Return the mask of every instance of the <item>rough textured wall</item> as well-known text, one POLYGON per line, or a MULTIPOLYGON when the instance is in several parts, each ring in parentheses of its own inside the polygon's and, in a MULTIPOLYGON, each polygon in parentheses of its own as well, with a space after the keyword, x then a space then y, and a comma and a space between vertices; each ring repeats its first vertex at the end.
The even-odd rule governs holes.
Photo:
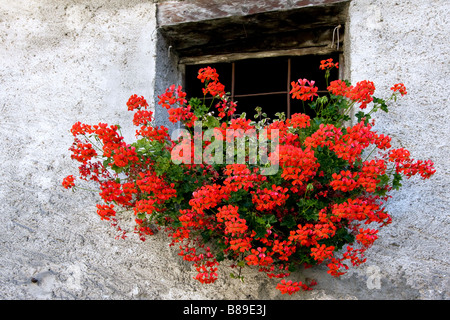
POLYGON ((368 254, 368 263, 338 280, 326 275, 326 268, 309 269, 297 279, 316 278, 319 283, 316 290, 293 297, 282 296, 274 289, 276 282, 252 271, 247 271, 244 283, 229 278, 226 266, 220 270, 220 278, 214 285, 204 286, 192 279, 194 271, 177 256, 177 251, 168 247, 168 238, 161 233, 142 244, 131 232, 126 240, 114 240, 115 231, 95 214, 95 205, 100 198, 94 193, 74 193, 61 189, 61 179, 76 170, 67 150, 72 141, 68 129, 77 120, 93 124, 103 122, 121 124, 127 139, 132 139, 131 117, 126 111, 125 102, 132 93, 147 96, 151 102, 167 83, 180 81, 165 42, 156 42, 154 1, 120 0, 74 1, 30 0, 12 1, 0 0, 0 131, 2 138, 0 142, 0 267, 0 299, 355 299, 433 299, 448 298, 448 185, 448 143, 444 138, 447 134, 447 95, 444 87, 449 81, 448 51, 449 35, 448 25, 449 1, 353 0, 351 5, 346 53, 348 72, 354 82, 366 78, 375 81, 381 96, 393 82, 405 81, 409 93, 390 114, 378 120, 380 131, 394 132, 395 142, 409 148, 417 158, 431 157, 436 163, 438 174, 430 181, 408 181, 401 192, 395 196, 389 208, 395 222, 383 232, 381 238, 368 254))
MULTIPOLYGON (((129 96, 135 92, 150 98, 153 94, 155 41, 155 4, 151 1, 116 0, 112 1, 59 1, 33 0, 13 1, 1 0, 0 5, 0 131, 2 138, 0 144, 0 206, 0 298, 117 298, 138 295, 137 287, 146 281, 139 272, 139 265, 146 264, 152 259, 144 247, 130 246, 130 242, 115 241, 110 228, 95 216, 95 204, 98 199, 94 193, 69 193, 61 190, 61 178, 76 170, 67 150, 72 142, 69 130, 75 120, 95 124, 102 122, 122 124, 126 137, 134 138, 129 124, 132 118, 125 105, 129 96), (34 276, 38 283, 29 282, 34 276)), ((157 291, 158 285, 154 285, 153 294, 164 294, 157 291)))
POLYGON ((350 78, 353 83, 365 79, 374 80, 376 87, 376 96, 388 97, 390 85, 403 81, 409 93, 394 104, 389 113, 377 116, 377 130, 392 134, 394 146, 406 148, 411 151, 412 157, 419 159, 433 159, 438 173, 429 180, 424 181, 415 178, 404 182, 401 191, 395 194, 387 209, 392 213, 393 223, 382 232, 377 244, 368 255, 368 263, 379 267, 382 277, 382 286, 389 282, 396 287, 392 289, 399 296, 433 299, 450 298, 449 237, 450 232, 449 223, 449 151, 449 95, 447 87, 450 80, 449 48, 450 38, 450 1, 426 1, 380 1, 358 0, 351 3, 349 11, 350 21, 347 54, 350 78))

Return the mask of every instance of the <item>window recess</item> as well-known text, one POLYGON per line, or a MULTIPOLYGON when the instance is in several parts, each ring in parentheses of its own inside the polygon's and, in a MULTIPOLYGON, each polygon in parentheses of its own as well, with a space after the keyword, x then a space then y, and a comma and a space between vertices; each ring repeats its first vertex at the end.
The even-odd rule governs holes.
MULTIPOLYGON (((326 86, 324 76, 324 71, 319 70, 320 60, 331 58, 339 62, 339 54, 332 54, 327 56, 317 55, 252 59, 247 59, 224 63, 196 64, 186 66, 185 73, 185 87, 190 97, 203 98, 202 89, 203 85, 196 77, 199 69, 208 66, 215 68, 219 74, 219 80, 225 85, 226 91, 231 93, 231 99, 237 103, 237 115, 245 112, 248 119, 253 119, 256 107, 261 107, 270 119, 276 118, 276 113, 282 112, 288 117, 294 113, 302 112, 313 116, 313 111, 304 107, 302 101, 292 99, 290 93, 292 81, 296 81, 300 78, 305 78, 309 80, 314 80, 319 89, 319 94, 326 92, 326 86)), ((338 69, 333 69, 330 76, 330 81, 338 79, 338 69)))
POLYGON ((277 112, 283 112, 288 116, 297 112, 311 113, 311 110, 303 110, 303 105, 301 101, 291 99, 289 93, 291 88, 290 83, 300 78, 314 80, 321 91, 326 90, 323 71, 319 70, 320 61, 331 57, 341 65, 340 69, 331 75, 330 80, 342 78, 345 29, 349 1, 341 0, 285 0, 246 0, 243 7, 241 1, 197 0, 185 0, 183 1, 165 1, 158 4, 157 18, 158 29, 170 49, 169 52, 177 57, 178 67, 183 74, 184 81, 183 85, 190 96, 203 97, 202 83, 195 78, 200 67, 210 66, 216 68, 220 76, 220 80, 231 94, 233 100, 238 103, 238 113, 246 112, 248 119, 253 117, 255 107, 260 106, 272 119, 277 112))

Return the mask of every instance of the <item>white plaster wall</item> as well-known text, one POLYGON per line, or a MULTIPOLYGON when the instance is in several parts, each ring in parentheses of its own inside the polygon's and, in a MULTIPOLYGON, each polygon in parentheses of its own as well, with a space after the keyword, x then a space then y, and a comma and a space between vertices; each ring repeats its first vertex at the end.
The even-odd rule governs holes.
POLYGON ((149 98, 153 96, 155 60, 155 4, 151 1, 116 0, 112 1, 62 1, 30 0, 16 1, 0 0, 0 133, 2 138, 0 144, 0 204, 0 299, 67 298, 128 298, 141 294, 139 287, 156 281, 148 295, 152 297, 168 293, 157 289, 163 284, 152 277, 143 277, 138 267, 158 258, 147 252, 145 246, 115 240, 110 227, 95 216, 95 204, 99 197, 92 193, 72 193, 61 190, 61 178, 77 170, 67 150, 72 142, 68 129, 78 120, 93 124, 102 122, 122 124, 127 138, 133 138, 130 115, 126 110, 126 101, 131 94, 138 93, 149 98), (40 281, 36 284, 29 281, 33 277, 40 281))
POLYGON ((376 96, 387 97, 392 84, 403 82, 409 93, 392 106, 388 115, 382 112, 377 117, 377 128, 380 132, 391 133, 394 146, 407 148, 415 159, 432 159, 438 172, 429 180, 423 181, 417 178, 404 181, 403 189, 396 193, 387 208, 392 215, 393 223, 382 232, 377 244, 368 255, 368 263, 379 267, 385 283, 391 283, 399 295, 403 295, 401 283, 414 290, 417 298, 440 299, 450 297, 449 238, 450 179, 449 168, 449 96, 448 85, 450 81, 450 2, 445 0, 424 1, 408 0, 355 0, 350 3, 347 48, 347 72, 352 83, 366 79, 374 81, 376 88, 376 96))
POLYGON ((59 0, 0 0, 0 171, 0 299, 354 299, 376 298, 381 299, 448 299, 448 233, 448 144, 447 140, 448 94, 445 87, 449 80, 448 28, 449 1, 354 0, 351 5, 346 54, 348 73, 353 81, 367 79, 375 81, 379 93, 387 92, 392 83, 404 81, 410 93, 390 113, 378 120, 379 130, 393 133, 396 142, 407 148, 418 158, 432 158, 439 172, 429 181, 408 181, 389 207, 395 222, 384 231, 378 243, 368 254, 368 264, 339 279, 333 279, 326 274, 326 268, 308 269, 306 273, 297 275, 299 279, 316 278, 319 283, 316 290, 293 297, 282 296, 275 288, 276 282, 249 270, 244 283, 228 278, 229 269, 221 268, 219 281, 212 285, 202 285, 191 278, 196 273, 177 256, 177 251, 168 247, 168 237, 161 233, 142 244, 132 233, 126 240, 115 240, 113 229, 95 214, 95 205, 100 198, 94 193, 71 193, 61 187, 61 178, 76 171, 76 164, 70 160, 68 149, 72 141, 68 130, 76 120, 93 124, 100 122, 120 124, 128 140, 132 139, 131 115, 126 111, 125 102, 134 92, 151 100, 164 89, 165 83, 180 81, 163 43, 156 43, 154 1, 124 0, 59 0), (381 286, 369 286, 374 275, 381 276, 381 286))

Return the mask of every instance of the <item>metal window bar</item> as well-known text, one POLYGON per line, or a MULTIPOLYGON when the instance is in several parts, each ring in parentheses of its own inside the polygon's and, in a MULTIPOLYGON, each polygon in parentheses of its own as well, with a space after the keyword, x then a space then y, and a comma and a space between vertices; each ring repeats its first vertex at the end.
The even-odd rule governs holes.
POLYGON ((290 95, 290 91, 291 73, 291 58, 288 58, 288 64, 287 69, 288 67, 287 74, 287 118, 290 118, 291 112, 290 95))
MULTIPOLYGON (((235 92, 236 91, 235 84, 236 66, 235 62, 231 62, 231 100, 235 101, 236 98, 249 97, 255 97, 260 96, 282 94, 286 94, 286 107, 285 111, 288 119, 291 115, 291 103, 290 88, 292 80, 292 72, 291 68, 292 68, 291 58, 287 58, 287 72, 286 87, 286 91, 266 92, 262 92, 250 94, 240 94, 236 95, 235 92)), ((341 68, 340 69, 338 78, 343 79, 343 63, 344 65, 343 56, 344 55, 340 55, 339 60, 341 68)), ((327 90, 318 90, 318 93, 327 93, 327 90)), ((215 98, 212 97, 203 97, 207 100, 211 100, 215 98)))

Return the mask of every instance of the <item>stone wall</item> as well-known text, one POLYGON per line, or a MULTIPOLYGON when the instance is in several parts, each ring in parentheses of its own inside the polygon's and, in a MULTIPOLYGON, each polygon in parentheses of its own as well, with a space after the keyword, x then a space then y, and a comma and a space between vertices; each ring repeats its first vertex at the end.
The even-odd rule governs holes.
MULTIPOLYGON (((133 140, 131 114, 126 111, 125 102, 132 93, 143 95, 151 102, 169 83, 182 82, 175 58, 156 30, 156 1, 122 0, 61 0, 20 0, 12 2, 0 0, 0 151, 0 241, 0 299, 371 299, 449 299, 448 223, 449 191, 448 152, 448 92, 446 87, 450 79, 448 44, 450 7, 448 1, 354 0, 350 3, 345 43, 346 73, 352 82, 367 79, 375 81, 379 97, 387 93, 391 84, 403 81, 408 89, 408 95, 396 104, 388 115, 377 117, 378 131, 392 133, 395 144, 409 149, 416 158, 432 158, 439 172, 429 181, 409 180, 388 206, 394 223, 385 229, 373 248, 367 253, 368 263, 337 280, 326 274, 326 268, 308 269, 305 273, 296 275, 299 279, 316 278, 319 284, 314 291, 286 297, 274 289, 276 282, 251 270, 246 272, 244 283, 230 278, 228 267, 221 268, 218 282, 204 286, 192 279, 195 271, 177 256, 177 251, 168 247, 169 239, 162 232, 143 243, 131 232, 125 240, 116 240, 114 228, 97 216, 95 206, 100 197, 94 192, 70 192, 61 187, 62 178, 76 171, 76 164, 70 160, 68 149, 72 141, 69 129, 74 122, 121 124, 126 140, 133 140)), ((158 116, 158 122, 165 124, 164 116, 158 116)))

